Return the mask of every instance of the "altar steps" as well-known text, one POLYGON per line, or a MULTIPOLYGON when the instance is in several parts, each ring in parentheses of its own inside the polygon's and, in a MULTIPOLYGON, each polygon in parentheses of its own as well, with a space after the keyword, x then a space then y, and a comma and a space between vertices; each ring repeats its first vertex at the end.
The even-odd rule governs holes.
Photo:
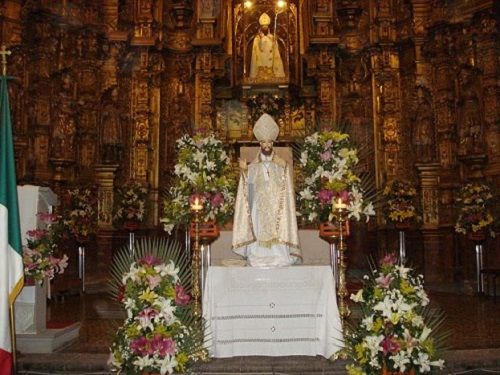
MULTIPOLYGON (((198 364, 193 370, 193 374, 208 375, 230 375, 235 374, 264 375, 329 375, 346 374, 345 366, 347 362, 342 360, 331 362, 321 357, 291 356, 289 357, 237 357, 221 359, 215 359, 205 363, 198 364)), ((18 375, 43 375, 47 374, 100 375, 113 374, 107 367, 108 354, 80 353, 60 353, 21 355, 18 361, 18 375)), ((446 374, 465 374, 469 375, 495 373, 500 372, 500 347, 490 349, 469 349, 449 351, 446 356, 447 364, 446 369, 439 373, 446 374)))

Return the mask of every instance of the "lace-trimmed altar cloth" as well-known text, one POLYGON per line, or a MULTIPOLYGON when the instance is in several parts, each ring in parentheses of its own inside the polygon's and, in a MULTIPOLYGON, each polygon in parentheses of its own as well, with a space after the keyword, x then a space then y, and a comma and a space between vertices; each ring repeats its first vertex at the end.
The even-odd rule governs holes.
POLYGON ((341 322, 336 300, 335 286, 330 267, 326 266, 292 266, 294 267, 266 269, 251 267, 209 267, 204 292, 203 313, 208 325, 207 331, 209 339, 207 346, 212 357, 248 356, 252 355, 273 356, 306 355, 312 356, 321 355, 328 358, 343 347, 343 339, 341 322))

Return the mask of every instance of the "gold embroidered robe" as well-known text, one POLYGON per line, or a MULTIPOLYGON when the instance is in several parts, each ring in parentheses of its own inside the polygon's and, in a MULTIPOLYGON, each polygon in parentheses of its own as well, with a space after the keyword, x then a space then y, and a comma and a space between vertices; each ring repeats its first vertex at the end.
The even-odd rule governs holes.
POLYGON ((302 258, 299 244, 295 205, 295 194, 287 163, 273 154, 270 158, 261 155, 249 165, 247 170, 241 173, 235 206, 232 247, 235 252, 247 258, 247 263, 252 266, 285 266, 300 262, 302 258))

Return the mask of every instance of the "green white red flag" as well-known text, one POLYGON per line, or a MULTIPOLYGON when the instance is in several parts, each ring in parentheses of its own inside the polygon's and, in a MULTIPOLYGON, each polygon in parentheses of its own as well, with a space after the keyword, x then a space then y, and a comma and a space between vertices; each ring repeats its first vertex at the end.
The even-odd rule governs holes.
POLYGON ((0 91, 0 375, 11 375, 13 362, 12 349, 12 342, 10 326, 10 307, 21 290, 24 282, 23 271, 22 250, 17 191, 17 186, 11 121, 6 76, 0 76, 0 91))

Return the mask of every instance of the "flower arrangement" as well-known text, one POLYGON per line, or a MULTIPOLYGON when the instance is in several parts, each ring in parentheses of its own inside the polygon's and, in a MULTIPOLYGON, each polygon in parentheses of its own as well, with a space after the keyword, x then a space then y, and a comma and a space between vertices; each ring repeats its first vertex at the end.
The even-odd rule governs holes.
MULTIPOLYGON (((157 372, 163 375, 175 372, 184 372, 191 361, 198 359, 201 353, 206 356, 206 351, 202 347, 203 339, 198 335, 191 318, 191 298, 182 285, 180 274, 182 270, 171 260, 167 262, 151 254, 147 254, 131 264, 129 270, 123 275, 117 295, 118 300, 124 304, 127 315, 125 322, 119 329, 111 348, 111 353, 109 362, 113 370, 123 373, 131 374, 157 372)), ((138 251, 142 252, 143 248, 139 247, 138 251)))
POLYGON ((479 183, 469 183, 461 188, 455 202, 459 204, 460 213, 455 226, 455 231, 464 235, 477 232, 488 231, 491 237, 495 237, 495 233, 491 228, 494 221, 493 215, 491 213, 490 208, 492 205, 493 195, 490 188, 486 185, 479 183))
POLYGON ((89 236, 95 232, 97 223, 97 214, 95 209, 96 201, 95 195, 90 188, 76 188, 68 191, 71 202, 71 209, 66 214, 66 216, 63 222, 70 234, 73 235, 77 242, 82 243, 88 241, 89 236))
POLYGON ((358 326, 350 329, 346 336, 347 349, 355 363, 347 366, 349 375, 373 374, 380 373, 384 370, 389 372, 406 373, 415 372, 419 374, 430 372, 434 368, 444 368, 444 361, 438 358, 436 350, 442 343, 445 336, 438 337, 437 332, 440 328, 444 319, 442 313, 431 317, 426 307, 429 303, 429 299, 423 287, 423 275, 414 275, 412 270, 397 262, 397 258, 393 255, 388 255, 381 260, 379 269, 372 268, 371 275, 364 275, 364 287, 355 294, 351 295, 351 299, 360 305, 362 312, 362 318, 358 326))
POLYGON ((28 238, 27 245, 23 247, 23 252, 24 274, 27 280, 31 280, 41 283, 47 278, 50 280, 57 274, 63 274, 68 264, 68 258, 65 254, 61 259, 54 256, 55 252, 56 253, 61 234, 59 216, 48 213, 40 213, 36 215, 43 222, 47 229, 38 229, 27 231, 28 238))
POLYGON ((129 181, 117 189, 114 202, 114 209, 113 220, 115 224, 120 226, 129 227, 135 224, 137 225, 145 221, 146 215, 146 202, 148 191, 143 185, 135 181, 129 181))
POLYGON ((386 220, 395 223, 401 223, 411 221, 415 221, 419 219, 419 216, 417 212, 416 205, 417 192, 410 182, 401 180, 393 180, 384 187, 383 194, 386 200, 385 215, 386 213, 386 220))
POLYGON ((236 177, 231 167, 230 159, 224 149, 222 142, 212 134, 206 137, 201 134, 192 137, 185 135, 177 141, 177 163, 174 170, 175 176, 173 183, 163 203, 163 216, 161 220, 166 231, 170 233, 176 224, 189 224, 191 217, 190 204, 197 199, 203 206, 201 217, 203 221, 214 221, 221 226, 233 216, 236 188, 236 177))
POLYGON ((298 205, 299 214, 303 217, 306 222, 315 223, 329 221, 333 219, 332 208, 332 203, 340 198, 343 203, 347 205, 348 217, 359 220, 365 215, 367 222, 370 216, 375 214, 373 204, 363 199, 363 191, 360 178, 356 175, 354 170, 359 161, 356 150, 351 144, 348 134, 335 131, 315 132, 305 139, 304 149, 301 154, 300 162, 303 176, 303 183, 299 192, 298 205))

